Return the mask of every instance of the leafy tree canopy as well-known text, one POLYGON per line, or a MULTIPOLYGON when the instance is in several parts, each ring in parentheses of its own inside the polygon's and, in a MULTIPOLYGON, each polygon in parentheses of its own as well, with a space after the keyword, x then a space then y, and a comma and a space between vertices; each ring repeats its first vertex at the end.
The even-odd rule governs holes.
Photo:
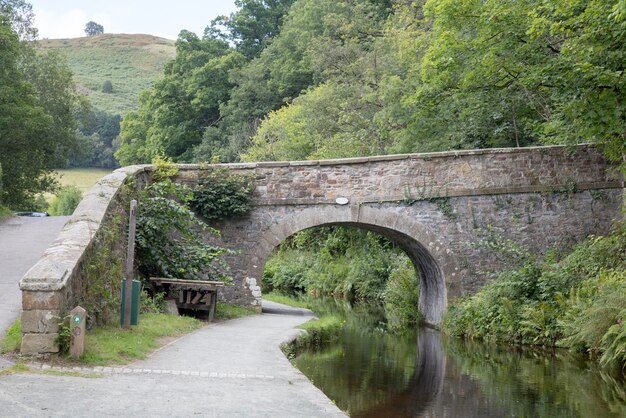
POLYGON ((75 147, 75 114, 81 104, 76 93, 71 73, 61 58, 54 53, 37 54, 30 44, 19 40, 28 39, 37 32, 31 25, 32 13, 29 5, 20 1, 3 1, 0 5, 0 88, 0 163, 3 169, 2 176, 3 189, 0 200, 11 208, 29 208, 33 206, 35 194, 53 189, 55 185, 51 173, 53 168, 64 165, 70 152, 75 147))
POLYGON ((392 2, 380 0, 335 1, 325 0, 270 1, 240 0, 237 13, 216 19, 201 38, 182 31, 178 42, 179 56, 165 69, 165 79, 144 95, 139 111, 126 117, 122 127, 123 144, 117 156, 123 163, 145 162, 160 152, 182 161, 326 158, 400 152, 417 152, 492 147, 524 146, 541 143, 594 142, 601 145, 609 157, 620 160, 625 148, 624 60, 626 44, 626 3, 622 0, 543 0, 515 1, 437 0, 392 2))
POLYGON ((32 10, 32 6, 24 0, 0 0, 0 15, 4 17, 14 32, 18 35, 21 40, 33 40, 37 38, 38 33, 37 29, 33 26, 34 22, 34 14, 32 10))
POLYGON ((282 24, 284 16, 288 11, 294 0, 236 0, 235 4, 239 9, 228 16, 220 16, 213 20, 205 30, 205 36, 220 38, 234 43, 239 51, 248 59, 258 57, 262 51, 278 33, 282 24))

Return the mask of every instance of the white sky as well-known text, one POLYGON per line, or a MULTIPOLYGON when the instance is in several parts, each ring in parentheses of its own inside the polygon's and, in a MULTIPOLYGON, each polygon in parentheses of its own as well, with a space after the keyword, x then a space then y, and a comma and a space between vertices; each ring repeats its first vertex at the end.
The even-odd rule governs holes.
POLYGON ((35 26, 39 31, 39 38, 63 38, 84 37, 85 23, 92 20, 104 26, 105 33, 131 33, 149 34, 175 40, 180 30, 185 29, 196 33, 201 36, 206 26, 218 15, 227 15, 236 10, 233 0, 26 0, 32 5, 35 15, 35 26))

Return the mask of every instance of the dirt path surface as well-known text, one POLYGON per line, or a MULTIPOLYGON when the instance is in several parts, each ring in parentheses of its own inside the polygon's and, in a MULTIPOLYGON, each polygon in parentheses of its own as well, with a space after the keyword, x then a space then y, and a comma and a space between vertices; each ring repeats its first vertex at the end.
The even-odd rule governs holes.
MULTIPOLYGON (((114 416, 153 417, 157 416, 178 417, 200 416, 221 417, 346 417, 335 405, 287 360, 278 346, 298 333, 293 327, 310 319, 312 314, 308 311, 264 301, 268 313, 209 325, 160 349, 147 359, 122 367, 73 370, 83 373, 96 373, 102 377, 90 378, 29 373, 0 376, 0 402, 3 416, 64 416, 85 417, 114 416)), ((35 368, 45 372, 48 366, 35 364, 35 368)))
POLYGON ((4 335, 6 328, 11 325, 21 312, 21 293, 19 289, 19 280, 37 261, 48 247, 56 238, 69 217, 13 217, 0 222, 0 335, 4 335))

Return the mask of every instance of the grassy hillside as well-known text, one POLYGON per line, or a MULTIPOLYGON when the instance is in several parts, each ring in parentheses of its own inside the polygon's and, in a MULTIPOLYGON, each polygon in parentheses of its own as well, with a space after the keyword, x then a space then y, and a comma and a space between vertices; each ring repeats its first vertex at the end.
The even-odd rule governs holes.
POLYGON ((175 56, 175 48, 174 41, 149 35, 105 34, 99 36, 65 39, 48 39, 38 42, 41 49, 56 49, 66 56, 69 66, 75 74, 75 79, 81 91, 89 96, 94 107, 109 113, 123 115, 127 112, 136 108, 139 92, 151 86, 161 75, 164 64, 175 56), (112 93, 104 93, 101 88, 107 79, 112 85, 112 93))

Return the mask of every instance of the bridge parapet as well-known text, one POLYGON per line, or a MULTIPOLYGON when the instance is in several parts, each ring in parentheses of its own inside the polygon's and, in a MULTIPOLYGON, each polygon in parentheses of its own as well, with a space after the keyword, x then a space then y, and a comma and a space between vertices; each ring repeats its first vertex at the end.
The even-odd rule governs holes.
POLYGON ((205 165, 181 165, 180 180, 194 183, 203 171, 219 167, 231 170, 254 173, 256 180, 255 205, 333 203, 337 197, 347 197, 357 203, 431 199, 435 198, 536 192, 540 193, 579 190, 615 188, 621 188, 620 174, 615 170, 616 166, 606 161, 592 146, 579 145, 570 147, 560 146, 439 152, 435 153, 409 154, 326 160, 205 165))
MULTIPOLYGON (((251 173, 255 180, 253 209, 249 215, 216 225, 222 232, 220 244, 239 252, 228 260, 235 284, 224 289, 219 298, 245 305, 258 305, 264 265, 273 248, 292 234, 309 227, 336 224, 365 228, 386 236, 405 250, 422 276, 420 307, 435 324, 440 320, 449 299, 475 291, 489 279, 482 271, 502 268, 493 253, 470 248, 465 244, 476 242, 485 226, 494 226, 504 237, 523 244, 540 253, 550 247, 608 231, 612 220, 619 215, 623 196, 621 179, 613 164, 605 160, 593 147, 582 145, 573 147, 540 147, 412 154, 331 160, 207 165, 179 165, 178 181, 194 184, 207 170, 222 169, 251 173), (337 205, 337 197, 347 197, 349 205, 337 205)), ((58 320, 96 290, 93 275, 109 275, 111 286, 96 291, 112 294, 117 291, 123 272, 115 266, 125 263, 125 244, 128 198, 124 186, 132 178, 137 189, 149 181, 153 166, 133 166, 120 169, 102 179, 84 198, 55 242, 21 280, 23 310, 22 319, 22 353, 31 354, 57 351, 58 320)))
POLYGON ((100 291, 104 293, 99 297, 107 298, 111 292, 118 290, 120 277, 99 278, 97 284, 94 275, 116 274, 115 264, 125 262, 125 239, 106 239, 103 235, 108 232, 120 237, 125 237, 126 214, 128 198, 122 187, 131 176, 138 179, 136 183, 141 184, 146 170, 146 166, 132 166, 119 169, 103 178, 85 195, 69 220, 61 231, 58 237, 33 267, 21 278, 22 302, 21 326, 23 335, 21 350, 22 354, 36 354, 58 351, 57 339, 60 321, 71 309, 80 304, 89 293, 94 291, 90 287, 101 286, 100 291), (101 285, 109 282, 108 286, 101 285))

